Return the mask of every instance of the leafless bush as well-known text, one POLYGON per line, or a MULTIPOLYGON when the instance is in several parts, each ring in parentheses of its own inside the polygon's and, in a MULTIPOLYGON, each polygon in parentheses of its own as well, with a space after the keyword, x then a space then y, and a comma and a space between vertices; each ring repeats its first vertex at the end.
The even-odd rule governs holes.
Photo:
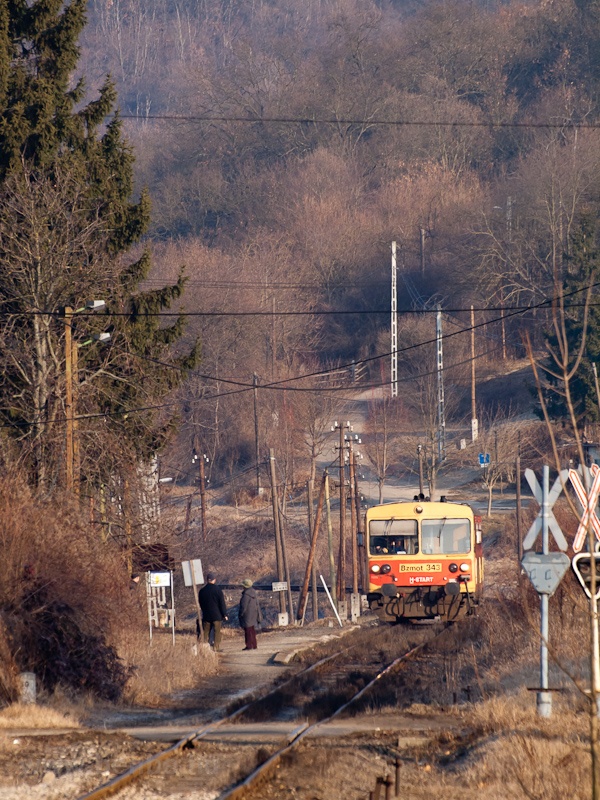
POLYGON ((139 611, 129 596, 127 570, 119 551, 102 541, 98 531, 83 520, 81 510, 75 500, 51 501, 34 495, 22 479, 12 477, 0 480, 0 560, 3 565, 3 580, 0 586, 0 645, 9 655, 3 660, 9 670, 4 700, 14 697, 14 682, 9 678, 15 669, 35 671, 42 686, 50 691, 61 685, 109 699, 118 699, 130 675, 111 642, 123 619, 131 624, 139 611))

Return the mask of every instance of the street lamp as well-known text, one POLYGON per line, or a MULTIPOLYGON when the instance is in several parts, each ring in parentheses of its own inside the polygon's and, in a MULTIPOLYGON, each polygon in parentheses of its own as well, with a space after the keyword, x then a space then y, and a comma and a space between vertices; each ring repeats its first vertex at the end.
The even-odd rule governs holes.
POLYGON ((105 342, 110 340, 111 334, 107 332, 94 335, 89 339, 79 344, 73 341, 72 330, 72 317, 76 314, 86 311, 96 311, 106 306, 105 300, 90 300, 82 307, 74 310, 70 306, 65 306, 62 313, 65 329, 65 396, 66 438, 65 483, 67 491, 74 491, 78 493, 78 483, 75 487, 74 475, 79 471, 79 448, 76 433, 78 424, 74 414, 74 378, 78 373, 78 348, 94 341, 105 342))

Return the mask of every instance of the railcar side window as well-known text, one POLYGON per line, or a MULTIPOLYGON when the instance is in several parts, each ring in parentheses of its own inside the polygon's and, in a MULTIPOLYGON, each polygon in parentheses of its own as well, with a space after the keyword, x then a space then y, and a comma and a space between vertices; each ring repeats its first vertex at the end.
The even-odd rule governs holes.
POLYGON ((432 555, 439 554, 457 554, 468 553, 471 548, 470 524, 468 519, 443 519, 439 520, 421 520, 421 541, 423 553, 432 555))
POLYGON ((416 520, 403 520, 393 519, 391 520, 371 520, 369 524, 369 546, 371 555, 400 554, 413 554, 418 553, 418 532, 416 520))

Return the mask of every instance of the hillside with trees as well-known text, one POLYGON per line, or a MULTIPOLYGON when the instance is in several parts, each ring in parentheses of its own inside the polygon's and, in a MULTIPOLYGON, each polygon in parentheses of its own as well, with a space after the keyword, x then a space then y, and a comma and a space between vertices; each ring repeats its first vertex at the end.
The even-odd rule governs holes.
MULTIPOLYGON (((41 0, 3 4, 0 15, 0 411, 6 507, 14 496, 39 520, 53 503, 81 534, 93 561, 100 540, 122 586, 129 580, 135 547, 159 538, 158 469, 163 469, 197 498, 192 453, 208 455, 210 478, 227 499, 249 498, 266 479, 268 452, 274 449, 284 495, 313 480, 332 421, 344 414, 350 391, 374 390, 368 423, 372 436, 370 459, 378 478, 416 468, 402 448, 435 438, 435 308, 444 310, 446 404, 458 441, 469 428, 471 306, 475 313, 477 367, 499 375, 525 353, 526 336, 535 353, 554 345, 550 301, 564 291, 572 340, 582 332, 584 290, 597 282, 600 193, 600 8, 596 0, 488 3, 430 0, 426 2, 210 0, 41 0), (390 409, 390 242, 398 246, 400 401, 390 409), (383 451, 378 441, 389 422, 408 436, 383 451), (94 312, 86 304, 100 300, 106 305, 94 312), (90 525, 77 518, 83 506, 90 525)), ((42 569, 39 545, 7 524, 0 546, 11 556, 2 596, 0 628, 17 651, 36 612, 36 578, 42 569)), ((574 388, 581 426, 597 422, 597 400, 589 366, 600 352, 597 334, 588 338, 585 372, 574 388)), ((97 655, 111 677, 105 696, 117 696, 126 679, 101 636, 97 655)), ((69 636, 98 636, 84 612, 85 585, 78 585, 69 636)), ((61 609, 59 566, 50 559, 42 583, 59 593, 42 603, 61 609)), ((45 617, 39 639, 66 646, 57 615, 45 617)), ((102 582, 101 598, 109 598, 107 576, 88 569, 85 580, 102 582)), ((555 401, 550 412, 560 420, 565 408, 555 401)), ((61 536, 50 522, 44 541, 61 536)), ((29 644, 31 664, 43 657, 29 644)))

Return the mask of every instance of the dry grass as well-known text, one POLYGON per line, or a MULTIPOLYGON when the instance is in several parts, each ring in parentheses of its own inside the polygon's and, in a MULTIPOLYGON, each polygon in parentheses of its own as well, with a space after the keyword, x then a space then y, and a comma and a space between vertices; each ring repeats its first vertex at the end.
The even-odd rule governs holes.
POLYGON ((73 713, 60 711, 46 705, 14 703, 0 711, 0 730, 6 730, 23 728, 48 729, 62 729, 67 728, 71 729, 80 727, 78 719, 73 713))
POLYGON ((174 646, 170 633, 156 632, 150 643, 147 632, 137 632, 128 635, 119 648, 119 653, 126 663, 134 668, 133 674, 127 685, 124 698, 128 703, 155 706, 163 705, 166 701, 166 696, 173 693, 197 687, 201 679, 216 674, 218 667, 218 657, 210 648, 198 643, 195 636, 176 634, 174 646))

